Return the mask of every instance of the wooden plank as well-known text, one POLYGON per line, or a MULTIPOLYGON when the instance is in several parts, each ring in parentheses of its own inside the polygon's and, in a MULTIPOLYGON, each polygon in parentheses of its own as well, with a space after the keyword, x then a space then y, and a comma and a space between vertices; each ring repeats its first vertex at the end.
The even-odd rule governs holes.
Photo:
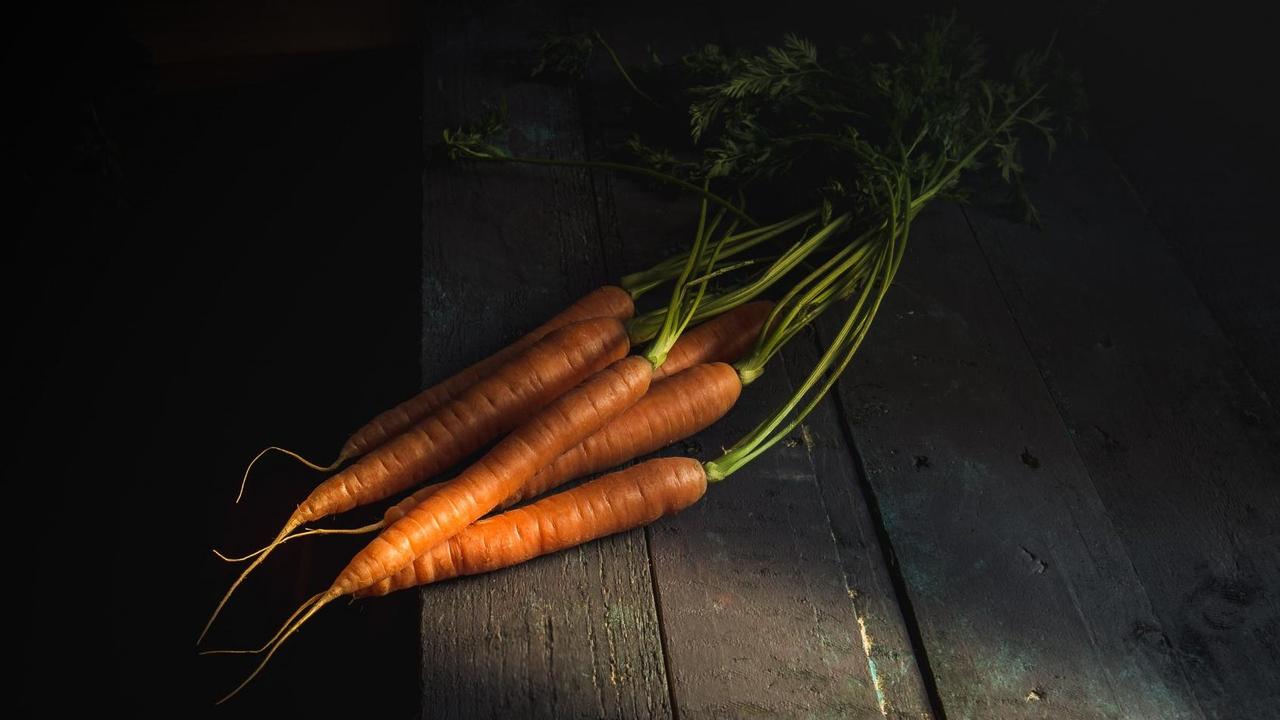
POLYGON ((1092 148, 1078 148, 1059 157, 1035 193, 1049 230, 1040 234, 977 211, 971 215, 974 228, 1100 496, 1149 595, 1157 620, 1205 715, 1212 717, 1272 717, 1280 713, 1280 488, 1280 435, 1276 414, 1197 295, 1197 291, 1106 155, 1092 148))
MULTIPOLYGON (((856 471, 831 406, 816 411, 804 441, 778 448, 712 492, 703 504, 650 528, 650 545, 674 705, 681 717, 828 715, 881 718, 881 702, 888 717, 928 717, 929 705, 871 518, 858 492, 856 471), (783 506, 776 514, 759 512, 767 506, 783 506), (863 641, 873 646, 869 660, 863 641)), ((602 213, 618 231, 625 267, 645 267, 665 251, 686 245, 696 218, 696 202, 686 197, 656 197, 652 190, 626 179, 598 174, 602 213)), ((737 409, 722 423, 667 452, 693 452, 707 460, 738 437, 792 392, 790 362, 807 367, 815 359, 810 339, 801 337, 799 350, 788 349, 764 378, 746 389, 737 409)))
MULTIPOLYGON (((844 572, 847 589, 857 616, 859 634, 877 694, 877 701, 886 716, 897 718, 923 718, 932 716, 930 701, 902 609, 876 519, 862 491, 864 480, 855 462, 856 454, 843 429, 837 400, 833 397, 816 408, 803 425, 798 439, 808 450, 844 572)), ((815 335, 805 334, 796 339, 783 353, 792 387, 804 381, 825 347, 819 344, 815 335)))
MULTIPOLYGON (((814 412, 802 438, 712 491, 694 519, 673 518, 650 529, 650 539, 675 708, 681 717, 772 716, 929 717, 929 703, 873 521, 858 488, 858 475, 831 403, 814 412), (776 515, 759 512, 770 505, 786 507, 776 515), (807 560, 795 563, 797 548, 807 560)), ((659 194, 629 178, 594 172, 603 225, 617 229, 620 269, 642 268, 688 245, 696 219, 697 201, 685 195, 659 194)), ((670 452, 697 450, 708 460, 783 400, 816 359, 812 338, 803 335, 780 356, 766 379, 746 389, 743 404, 729 420, 670 452)), ((717 27, 700 7, 683 15, 680 29, 663 28, 659 20, 628 17, 625 29, 607 17, 592 23, 605 34, 624 63, 641 63, 651 49, 663 57, 678 57, 697 38, 697 27, 717 27)), ((584 97, 585 127, 594 158, 607 153, 605 137, 618 129, 619 109, 638 99, 584 97)), ((665 296, 647 299, 660 305, 665 296)))
POLYGON ((1133 185, 1148 214, 1172 247, 1207 308, 1238 352, 1246 368, 1269 397, 1274 409, 1280 401, 1280 277, 1280 245, 1272 241, 1272 173, 1277 153, 1232 126, 1241 120, 1239 113, 1230 118, 1216 111, 1206 119, 1187 112, 1185 98, 1179 95, 1176 107, 1150 109, 1149 119, 1134 128, 1118 129, 1109 135, 1109 150, 1133 185), (1171 171, 1170 158, 1176 158, 1176 171, 1171 171), (1172 113, 1178 122, 1169 122, 1172 113))
MULTIPOLYGON (((803 442, 778 446, 721 484, 712 486, 700 504, 650 528, 651 551, 663 621, 675 705, 681 717, 881 717, 875 684, 862 643, 858 620, 812 458, 803 442)), ((710 459, 747 431, 791 392, 785 359, 780 357, 763 377, 746 389, 734 412, 695 439, 701 458, 710 459)))
MULTIPOLYGON (((699 520, 670 519, 649 531, 675 708, 684 717, 754 714, 876 716, 928 717, 929 703, 871 517, 858 491, 858 478, 831 405, 816 413, 806 445, 777 450, 785 457, 776 472, 786 479, 784 492, 771 487, 771 473, 747 471, 714 492, 745 498, 701 508, 699 520), (788 510, 762 523, 757 509, 782 502, 788 510), (750 560, 744 564, 719 544, 736 539, 750 560), (796 566, 790 550, 796 546, 813 555, 812 563, 796 566), (695 538, 708 550, 692 551, 685 538, 695 538)), ((601 214, 617 232, 623 269, 643 268, 689 244, 696 217, 696 200, 680 195, 661 195, 629 178, 594 173, 601 214)), ((786 351, 767 381, 748 388, 750 409, 671 452, 697 448, 705 459, 737 437, 790 391, 790 363, 807 366, 815 360, 811 341, 801 337, 802 352, 786 351)), ((605 21, 595 25, 617 40, 613 47, 624 61, 640 61, 650 49, 671 57, 684 48, 675 32, 619 31, 605 21)), ((584 98, 584 115, 594 157, 608 152, 603 142, 625 101, 588 98, 584 98)))
MULTIPOLYGON (((927 653, 927 661, 948 718, 1201 718, 1115 531, 964 220, 957 208, 945 205, 920 217, 898 281, 888 296, 866 346, 837 388, 870 483, 927 653)), ((833 335, 832 322, 823 322, 825 337, 833 335)))
MULTIPOLYGON (((650 546, 658 592, 674 705, 681 717, 833 715, 847 717, 928 717, 929 703, 872 519, 860 493, 852 456, 837 422, 833 404, 816 410, 801 441, 774 451, 718 489, 696 509, 697 519, 672 518, 650 529, 650 546), (761 514, 758 508, 782 504, 786 510, 774 515, 761 514), (795 563, 795 548, 806 554, 807 563, 795 563)), ((688 245, 696 220, 697 200, 681 195, 662 195, 628 178, 598 172, 594 177, 606 226, 617 228, 623 267, 642 268, 688 245)), ((746 389, 739 408, 727 420, 670 452, 698 449, 704 460, 742 435, 770 409, 782 403, 817 358, 811 338, 803 336, 779 357, 765 379, 746 389)), ((616 110, 584 97, 585 118, 595 157, 604 153, 605 127, 616 110)), ((625 61, 647 49, 635 41, 655 34, 621 34, 615 50, 625 61)), ((655 50, 669 57, 678 45, 668 32, 655 50)))
MULTIPOLYGON (((643 532, 636 531, 486 576, 447 583, 421 591, 422 705, 424 717, 668 718, 670 708, 643 532)), ((434 164, 424 177, 423 377, 429 382, 493 349, 605 280, 604 257, 611 249, 601 242, 590 178, 580 171, 434 164)), ((541 156, 582 157, 582 138, 572 93, 511 78, 503 83, 503 55, 528 46, 519 21, 499 24, 475 17, 459 22, 438 14, 430 20, 425 79, 426 142, 435 142, 444 123, 457 122, 449 113, 478 112, 481 103, 505 94, 510 112, 512 150, 541 156)))

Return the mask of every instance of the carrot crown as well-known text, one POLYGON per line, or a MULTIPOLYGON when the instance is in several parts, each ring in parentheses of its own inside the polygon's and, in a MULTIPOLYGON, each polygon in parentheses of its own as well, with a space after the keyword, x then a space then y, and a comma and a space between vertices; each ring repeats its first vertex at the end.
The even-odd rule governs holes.
MULTIPOLYGON (((699 220, 692 248, 687 255, 681 274, 676 280, 671 299, 666 309, 662 313, 662 324, 645 356, 655 368, 660 367, 674 344, 695 316, 699 305, 702 301, 710 275, 695 279, 690 278, 696 269, 704 266, 708 269, 713 269, 725 242, 732 235, 738 224, 735 220, 721 239, 714 247, 708 247, 709 238, 714 234, 725 215, 725 210, 719 211, 708 227, 707 220, 708 203, 705 198, 701 204, 699 220), (690 298, 689 293, 695 286, 697 291, 690 298)), ((704 181, 704 189, 710 182, 704 181)))
POLYGON ((829 306, 856 293, 856 298, 842 327, 814 368, 793 397, 718 458, 704 465, 710 482, 722 480, 789 435, 817 405, 847 366, 861 345, 901 262, 913 213, 894 210, 884 225, 862 234, 798 284, 775 308, 753 353, 736 366, 744 384, 760 374, 765 363, 791 337, 829 306))
MULTIPOLYGON (((868 230, 843 247, 794 286, 774 307, 763 327, 752 352, 735 365, 743 384, 749 384, 759 377, 768 361, 797 333, 835 302, 848 296, 865 272, 866 259, 870 252, 873 233, 868 230)), ((834 235, 850 223, 850 216, 846 213, 829 222, 818 234, 834 235)))
MULTIPOLYGON (((841 230, 849 220, 849 216, 842 216, 790 247, 755 278, 745 284, 709 297, 699 303, 690 316, 692 323, 699 323, 733 309, 756 298, 800 265, 814 252, 841 230)), ((628 327, 633 344, 645 341, 656 336, 665 320, 669 309, 660 309, 634 317, 628 327)), ((802 213, 779 224, 790 229, 816 217, 818 210, 802 213)), ((713 277, 741 266, 740 264, 720 268, 689 283, 703 283, 713 277)))

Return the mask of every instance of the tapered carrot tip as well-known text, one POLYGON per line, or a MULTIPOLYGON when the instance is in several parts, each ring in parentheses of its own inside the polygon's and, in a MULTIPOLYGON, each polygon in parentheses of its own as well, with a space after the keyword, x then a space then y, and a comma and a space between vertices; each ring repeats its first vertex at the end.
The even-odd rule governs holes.
POLYGON ((275 634, 260 647, 255 649, 220 649, 200 651, 198 654, 202 656, 208 655, 231 654, 259 654, 269 649, 274 642, 278 639, 298 616, 324 593, 318 593, 309 598, 285 620, 275 634))
POLYGON ((329 466, 321 466, 308 460, 295 452, 278 446, 268 446, 258 453, 251 461, 244 472, 235 503, 239 503, 244 493, 248 477, 253 467, 263 456, 272 451, 279 452, 295 459, 307 467, 320 472, 328 472, 334 470, 349 458, 346 448, 329 466))
POLYGON ((220 600, 197 639, 196 644, 198 645, 202 642, 222 610, 234 592, 244 581, 251 572, 261 564, 275 547, 286 540, 289 535, 300 523, 291 519, 273 540, 240 575, 233 583, 220 600))
POLYGON ((242 691, 263 669, 287 639, 293 634, 321 608, 342 595, 339 591, 331 589, 308 600, 291 616, 291 620, 305 609, 305 613, 290 625, 286 622, 287 630, 277 633, 278 637, 269 642, 270 648, 266 656, 246 679, 214 704, 221 705, 242 691))

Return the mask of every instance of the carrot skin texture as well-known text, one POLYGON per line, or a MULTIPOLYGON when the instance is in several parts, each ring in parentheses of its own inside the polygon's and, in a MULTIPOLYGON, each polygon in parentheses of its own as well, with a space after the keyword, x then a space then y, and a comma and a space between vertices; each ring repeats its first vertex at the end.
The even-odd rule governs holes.
MULTIPOLYGON (((557 458, 498 506, 504 508, 543 494, 571 480, 604 470, 658 450, 701 431, 721 418, 733 407, 740 395, 742 386, 735 369, 725 363, 711 363, 695 366, 653 384, 646 395, 600 430, 557 458)), ((443 483, 426 486, 388 509, 384 515, 384 522, 390 525, 440 488, 443 483)))
POLYGON ((629 293, 620 287, 605 285, 584 296, 549 320, 502 349, 375 417, 359 429, 344 443, 339 456, 342 460, 358 457, 406 430, 419 420, 442 407, 473 385, 494 372, 503 364, 553 331, 577 322, 598 318, 613 318, 619 321, 629 320, 634 314, 634 304, 629 293))
POLYGON ((527 499, 537 497, 571 480, 601 471, 661 449, 693 435, 718 421, 736 404, 742 389, 737 372, 726 363, 710 363, 692 367, 657 384, 643 398, 608 425, 556 459, 505 501, 502 507, 508 507, 527 499))
POLYGON ((655 459, 597 479, 522 507, 477 522, 391 576, 355 594, 359 597, 378 596, 455 577, 489 572, 623 531, 646 525, 695 504, 707 490, 706 473, 698 461, 682 457, 655 459))
POLYGON ((653 367, 641 356, 631 356, 618 361, 561 396, 499 442, 479 460, 385 530, 356 555, 332 584, 331 592, 344 595, 366 587, 412 564, 417 556, 438 545, 493 509, 554 459, 595 432, 639 400, 649 388, 653 367))
POLYGON ((286 524, 287 529, 393 495, 437 474, 519 424, 530 414, 626 354, 629 347, 624 324, 612 318, 599 318, 575 323, 552 332, 437 411, 318 486, 297 509, 286 524))
MULTIPOLYGON (((699 325, 682 335, 668 354, 666 361, 654 371, 654 381, 651 392, 656 391, 666 379, 702 364, 713 363, 732 363, 744 356, 757 340, 762 327, 773 307, 773 302, 765 300, 748 303, 699 325)), ((503 502, 500 507, 508 507, 523 499, 534 497, 567 480, 611 467, 621 462, 651 452, 703 429, 718 417, 703 425, 693 423, 688 425, 688 432, 653 447, 644 444, 631 455, 605 464, 584 461, 582 470, 578 475, 566 476, 560 474, 561 480, 532 483, 544 489, 535 492, 531 490, 521 491, 513 498, 503 502)), ((383 518, 388 524, 397 520, 419 503, 439 489, 438 483, 420 489, 387 510, 383 518)), ((583 451, 580 446, 568 452, 581 455, 583 451)), ((635 407, 625 413, 630 417, 636 413, 635 407)), ((742 384, 736 383, 740 392, 742 384)))
POLYGON ((692 328, 679 338, 660 367, 655 370, 655 380, 671 376, 696 365, 715 362, 733 363, 743 357, 758 339, 760 332, 774 305, 771 301, 764 300, 744 304, 692 328))

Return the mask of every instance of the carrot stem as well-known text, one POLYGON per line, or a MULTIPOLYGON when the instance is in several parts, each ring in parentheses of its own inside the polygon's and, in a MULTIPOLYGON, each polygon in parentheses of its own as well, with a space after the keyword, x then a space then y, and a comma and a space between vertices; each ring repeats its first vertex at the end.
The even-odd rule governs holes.
POLYGON ((621 61, 611 46, 605 40, 598 30, 593 29, 593 35, 596 40, 607 52, 613 64, 629 87, 639 96, 656 106, 659 105, 652 97, 639 88, 625 68, 621 61))
MULTIPOLYGON (((708 228, 706 223, 707 203, 705 199, 701 205, 699 221, 693 244, 684 267, 674 286, 671 300, 665 311, 662 326, 645 356, 656 369, 662 365, 671 349, 690 322, 705 294, 707 280, 690 282, 689 278, 702 263, 708 239, 715 231, 725 214, 723 210, 718 213, 708 228), (686 302, 689 286, 698 285, 698 291, 692 299, 686 302)), ((707 268, 713 268, 725 241, 737 228, 736 220, 721 240, 711 251, 706 263, 707 268)))
POLYGON ((618 171, 641 175, 665 183, 670 184, 700 196, 704 199, 720 206, 752 227, 758 226, 757 222, 727 200, 694 184, 671 175, 647 168, 619 162, 526 157, 509 155, 495 147, 488 146, 483 150, 477 150, 472 147, 451 142, 446 130, 445 143, 468 159, 493 162, 505 162, 556 167, 575 167, 618 171))
MULTIPOLYGON (((817 217, 820 213, 819 208, 809 211, 797 214, 777 223, 726 236, 720 257, 726 260, 783 234, 817 217)), ((631 293, 634 300, 646 292, 678 276, 688 259, 688 253, 682 253, 659 262, 651 268, 624 276, 620 280, 619 285, 631 293)))
POLYGON ((744 385, 752 383, 762 373, 765 365, 792 337, 829 306, 852 291, 858 279, 866 273, 865 263, 873 248, 872 239, 878 230, 869 230, 858 236, 798 283, 775 305, 762 330, 752 353, 735 364, 744 385))
MULTIPOLYGON (((755 298, 802 263, 804 259, 843 229, 851 221, 851 215, 844 214, 831 221, 815 233, 790 248, 776 260, 756 279, 744 285, 712 297, 701 303, 691 318, 691 322, 698 323, 732 309, 755 298)), ((628 328, 633 345, 649 340, 657 334, 666 315, 666 308, 638 316, 631 321, 628 328)))
POLYGON ((890 194, 894 201, 881 246, 876 253, 870 281, 865 283, 846 320, 837 335, 794 396, 777 411, 736 443, 721 457, 705 464, 709 482, 721 481, 790 434, 818 404, 840 376, 860 347, 901 262, 913 213, 908 203, 905 212, 899 212, 898 199, 910 194, 899 187, 891 189, 890 194))

